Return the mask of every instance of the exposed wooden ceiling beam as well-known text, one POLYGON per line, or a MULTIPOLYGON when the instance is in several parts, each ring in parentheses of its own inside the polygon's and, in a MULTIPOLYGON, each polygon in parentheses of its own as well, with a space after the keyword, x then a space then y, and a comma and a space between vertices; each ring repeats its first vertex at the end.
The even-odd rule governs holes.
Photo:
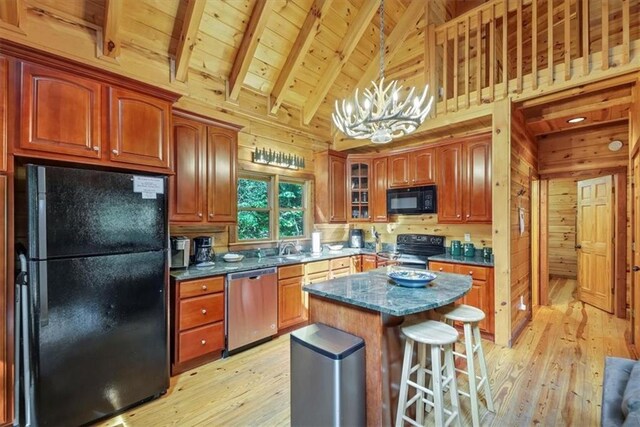
POLYGON ((196 44, 196 37, 200 24, 206 4, 206 0, 188 0, 176 51, 175 58, 175 78, 179 81, 185 81, 187 76, 191 54, 196 44))
POLYGON ((229 78, 229 98, 234 101, 238 99, 241 87, 250 65, 267 22, 272 9, 272 2, 268 0, 257 0, 254 7, 246 30, 234 61, 229 78))
POLYGON ((318 84, 311 94, 304 107, 303 116, 303 123, 309 124, 333 84, 355 49, 362 36, 368 27, 380 4, 379 0, 365 2, 353 21, 335 54, 335 57, 328 59, 329 64, 328 68, 324 72, 318 84))
POLYGON ((2 0, 0 3, 0 20, 5 22, 11 25, 16 27, 20 27, 21 21, 21 17, 24 5, 22 0, 2 0))
POLYGON ((543 114, 537 117, 527 120, 527 125, 534 125, 551 120, 560 119, 564 119, 586 115, 588 113, 605 110, 620 106, 630 106, 633 101, 632 95, 621 97, 608 100, 604 100, 595 104, 590 104, 583 105, 543 114))
POLYGON ((123 0, 105 0, 105 11, 103 29, 103 55, 114 58, 119 57, 121 45, 119 30, 121 18, 123 10, 123 0))
MULTIPOLYGON (((385 63, 385 69, 388 67, 395 54, 400 51, 404 42, 410 33, 415 30, 415 26, 425 12, 425 5, 424 0, 413 0, 406 9, 394 28, 389 37, 385 38, 385 53, 384 57, 385 63)), ((379 51, 371 60, 367 68, 361 77, 357 85, 358 88, 368 87, 370 82, 378 77, 380 57, 379 51)))
POLYGON ((319 31, 319 25, 326 12, 327 12, 333 0, 315 0, 301 28, 284 65, 272 90, 271 95, 271 113, 276 114, 295 74, 302 62, 312 42, 319 31))

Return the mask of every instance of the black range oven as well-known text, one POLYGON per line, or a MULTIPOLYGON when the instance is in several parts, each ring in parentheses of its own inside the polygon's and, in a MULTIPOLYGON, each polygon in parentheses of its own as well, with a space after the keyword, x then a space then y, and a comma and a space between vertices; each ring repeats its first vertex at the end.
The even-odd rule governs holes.
POLYGON ((437 194, 435 185, 398 189, 391 189, 387 190, 387 210, 388 214, 409 214, 411 215, 437 213, 437 194))

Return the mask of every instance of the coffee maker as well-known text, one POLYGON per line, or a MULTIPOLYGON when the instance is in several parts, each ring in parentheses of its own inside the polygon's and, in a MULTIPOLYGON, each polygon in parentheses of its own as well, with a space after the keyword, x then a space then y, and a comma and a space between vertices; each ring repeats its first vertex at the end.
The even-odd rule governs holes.
POLYGON ((170 239, 171 252, 170 263, 170 268, 174 269, 177 268, 186 268, 189 266, 190 258, 190 241, 188 237, 182 236, 172 236, 170 239))
POLYGON ((197 267, 213 266, 214 264, 213 238, 209 236, 198 236, 193 239, 194 244, 194 248, 193 263, 195 263, 197 267))
POLYGON ((352 248, 363 248, 364 246, 364 236, 363 229, 350 229, 349 232, 349 246, 352 248))

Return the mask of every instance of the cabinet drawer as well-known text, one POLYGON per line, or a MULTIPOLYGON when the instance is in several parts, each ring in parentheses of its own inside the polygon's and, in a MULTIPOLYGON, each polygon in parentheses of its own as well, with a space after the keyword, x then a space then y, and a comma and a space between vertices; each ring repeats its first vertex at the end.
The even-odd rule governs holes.
POLYGON ((322 260, 324 261, 311 262, 306 264, 306 273, 308 274, 312 274, 322 272, 327 272, 329 269, 329 261, 327 260, 322 260))
POLYGON ((224 348, 224 322, 218 322, 211 325, 196 328, 186 332, 179 333, 179 340, 178 361, 183 362, 224 348))
POLYGON ((345 277, 351 274, 351 271, 349 267, 345 268, 335 269, 332 269, 331 276, 333 278, 345 277))
POLYGON ((429 262, 429 269, 433 271, 439 271, 452 273, 456 273, 456 265, 451 263, 434 262, 430 261, 432 262, 429 262))
POLYGON ((482 267, 470 265, 459 265, 455 267, 458 274, 471 275, 474 280, 480 280, 485 281, 488 275, 486 267, 482 267))
POLYGON ((311 284, 325 281, 329 280, 329 272, 325 271, 326 272, 322 272, 310 274, 307 277, 306 284, 311 284))
POLYGON ((297 264, 293 265, 278 267, 278 279, 285 279, 295 277, 299 277, 304 275, 304 264, 297 264))
POLYGON ((199 280, 185 281, 180 283, 179 294, 180 299, 220 292, 224 291, 224 276, 220 276, 209 278, 199 280))
POLYGON ((348 257, 344 257, 342 258, 338 258, 330 260, 330 269, 332 270, 339 269, 347 267, 350 267, 350 258, 348 257))
POLYGON ((215 294, 191 298, 180 301, 180 313, 179 326, 181 331, 209 323, 223 320, 224 316, 224 293, 215 294))

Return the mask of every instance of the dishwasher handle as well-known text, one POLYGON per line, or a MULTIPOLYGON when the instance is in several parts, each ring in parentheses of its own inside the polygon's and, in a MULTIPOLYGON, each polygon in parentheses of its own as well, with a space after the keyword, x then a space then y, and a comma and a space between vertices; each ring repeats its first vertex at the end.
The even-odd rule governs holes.
POLYGON ((269 267, 271 268, 267 268, 256 270, 252 270, 243 272, 231 273, 227 275, 229 283, 234 280, 248 278, 252 280, 258 279, 265 275, 269 275, 276 274, 278 268, 274 267, 269 267))

